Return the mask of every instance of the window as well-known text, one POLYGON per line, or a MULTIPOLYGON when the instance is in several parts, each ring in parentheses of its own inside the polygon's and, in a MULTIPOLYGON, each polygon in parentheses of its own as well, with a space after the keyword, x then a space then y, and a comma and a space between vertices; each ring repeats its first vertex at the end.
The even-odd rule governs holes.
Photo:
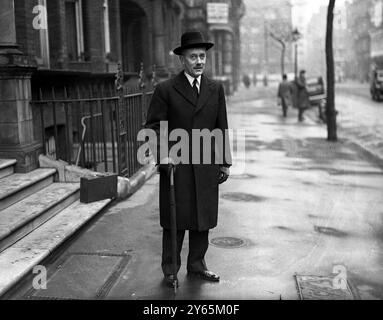
POLYGON ((104 22, 104 30, 105 48, 105 54, 107 55, 109 54, 111 50, 110 39, 110 34, 109 15, 109 9, 108 0, 104 0, 103 8, 104 22))
POLYGON ((48 28, 47 9, 46 0, 38 0, 38 5, 34 8, 33 13, 36 14, 35 19, 37 19, 34 33, 35 35, 36 55, 36 59, 39 66, 45 68, 50 68, 49 51, 49 43, 48 28))
POLYGON ((67 34, 67 44, 68 56, 70 60, 75 61, 84 61, 84 43, 83 30, 82 7, 82 0, 67 0, 65 4, 65 18, 67 34))

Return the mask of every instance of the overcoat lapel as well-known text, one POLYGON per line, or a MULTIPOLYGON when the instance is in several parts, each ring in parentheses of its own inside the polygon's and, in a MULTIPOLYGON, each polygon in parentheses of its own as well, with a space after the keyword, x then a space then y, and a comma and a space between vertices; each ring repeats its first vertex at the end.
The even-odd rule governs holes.
POLYGON ((175 79, 174 87, 176 91, 180 93, 191 105, 190 107, 194 108, 196 104, 196 99, 192 88, 186 77, 183 73, 183 71, 177 75, 175 79))
POLYGON ((197 103, 197 107, 195 108, 194 113, 195 114, 205 105, 208 99, 212 93, 213 91, 211 85, 212 85, 209 81, 205 76, 202 76, 201 79, 200 91, 199 98, 197 103))

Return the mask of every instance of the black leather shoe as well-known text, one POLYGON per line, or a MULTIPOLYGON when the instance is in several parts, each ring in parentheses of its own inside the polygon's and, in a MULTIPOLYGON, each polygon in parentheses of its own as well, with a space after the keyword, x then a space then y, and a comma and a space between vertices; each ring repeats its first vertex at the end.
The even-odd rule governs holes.
POLYGON ((188 271, 189 276, 190 275, 197 276, 202 279, 208 281, 217 282, 221 279, 220 278, 218 275, 211 271, 207 270, 202 270, 204 271, 188 271))
POLYGON ((165 275, 164 278, 164 280, 167 286, 173 288, 174 288, 176 284, 177 287, 179 287, 178 280, 174 275, 165 275))

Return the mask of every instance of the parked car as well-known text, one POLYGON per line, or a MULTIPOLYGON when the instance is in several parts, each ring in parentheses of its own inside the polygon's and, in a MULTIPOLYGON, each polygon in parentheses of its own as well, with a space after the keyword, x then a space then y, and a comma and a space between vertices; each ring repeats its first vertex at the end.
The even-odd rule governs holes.
POLYGON ((321 120, 325 122, 326 120, 325 116, 326 118, 325 112, 327 101, 327 96, 323 79, 324 78, 320 76, 318 77, 308 77, 306 80, 306 84, 310 102, 311 106, 317 106, 318 108, 318 115, 321 120))
POLYGON ((383 69, 376 69, 371 72, 370 83, 370 91, 372 99, 376 101, 381 101, 383 98, 383 69))

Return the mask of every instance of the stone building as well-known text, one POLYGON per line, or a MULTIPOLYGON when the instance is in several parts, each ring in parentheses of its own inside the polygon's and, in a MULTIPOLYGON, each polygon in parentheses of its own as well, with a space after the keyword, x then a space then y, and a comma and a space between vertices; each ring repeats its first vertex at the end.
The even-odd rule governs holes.
POLYGON ((280 79, 281 67, 281 44, 272 37, 272 34, 284 40, 286 45, 285 60, 285 73, 294 72, 293 50, 292 43, 289 38, 292 31, 292 7, 290 1, 285 1, 275 0, 271 1, 249 0, 245 2, 246 6, 246 14, 243 19, 241 27, 242 41, 242 69, 245 74, 245 72, 258 75, 263 74, 273 74, 278 75, 278 80, 280 79))
POLYGON ((362 82, 368 80, 371 63, 371 40, 370 31, 372 26, 371 13, 371 9, 373 6, 374 0, 355 0, 352 2, 346 4, 347 10, 347 24, 349 32, 351 36, 351 43, 349 48, 350 52, 350 59, 347 63, 346 69, 347 71, 346 77, 357 79, 362 82))
POLYGON ((372 26, 370 31, 371 43, 371 52, 372 68, 383 68, 383 0, 375 0, 372 7, 372 26))
POLYGON ((154 75, 157 82, 166 79, 180 71, 179 59, 171 52, 179 43, 182 32, 192 29, 201 30, 209 40, 213 41, 217 44, 209 54, 211 59, 208 72, 212 77, 224 81, 228 93, 236 88, 239 77, 238 71, 240 67, 239 46, 239 24, 244 11, 242 0, 215 0, 228 6, 228 20, 224 23, 210 24, 207 20, 207 1, 189 0, 19 0, 0 0, 0 158, 12 158, 18 160, 16 170, 22 172, 29 171, 37 167, 38 155, 42 153, 45 145, 55 130, 56 139, 63 139, 63 143, 73 143, 71 133, 65 138, 65 125, 68 121, 59 108, 57 116, 53 116, 52 111, 44 117, 49 119, 56 118, 55 129, 51 123, 39 121, 40 116, 31 102, 36 100, 65 99, 94 96, 98 97, 115 95, 115 77, 120 62, 122 68, 125 87, 137 87, 143 78, 149 85, 154 75))
POLYGON ((325 45, 327 14, 327 6, 321 6, 317 12, 313 14, 309 21, 305 34, 305 38, 310 40, 306 42, 306 65, 304 66, 307 72, 311 76, 321 76, 326 78, 326 66, 325 45))

